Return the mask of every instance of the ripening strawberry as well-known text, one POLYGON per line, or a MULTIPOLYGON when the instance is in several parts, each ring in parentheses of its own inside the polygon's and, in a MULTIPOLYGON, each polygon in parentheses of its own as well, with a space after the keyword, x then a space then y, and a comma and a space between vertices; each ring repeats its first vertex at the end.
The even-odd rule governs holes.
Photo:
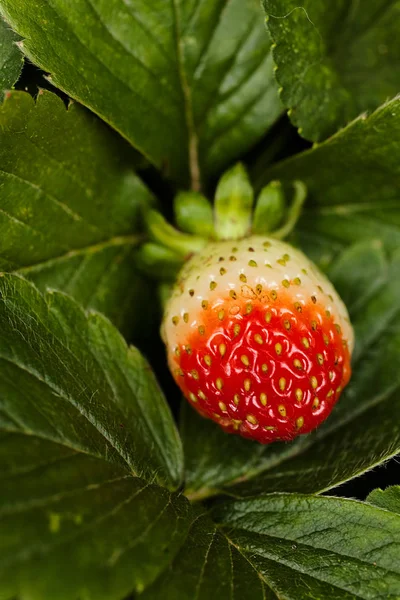
POLYGON ((212 241, 184 264, 166 308, 162 330, 172 374, 187 399, 200 414, 216 422, 226 431, 267 443, 277 440, 290 440, 299 434, 310 432, 326 419, 350 378, 350 358, 353 345, 353 333, 345 306, 331 284, 303 254, 286 243, 269 237, 252 235, 239 241, 212 241))
POLYGON ((290 193, 290 185, 272 181, 260 191, 253 210, 254 192, 244 166, 238 164, 222 176, 215 193, 214 206, 198 192, 184 192, 177 195, 174 206, 176 221, 180 231, 169 225, 159 213, 153 210, 146 213, 146 220, 149 240, 139 249, 138 262, 147 273, 151 272, 167 284, 162 289, 166 303, 162 329, 170 369, 178 385, 189 402, 201 415, 214 421, 228 433, 234 433, 265 443, 290 439, 314 429, 326 419, 349 380, 351 372, 350 361, 354 342, 353 333, 346 308, 330 282, 303 253, 281 240, 293 230, 306 197, 306 188, 301 181, 292 181, 293 201, 288 207, 285 194, 290 193))

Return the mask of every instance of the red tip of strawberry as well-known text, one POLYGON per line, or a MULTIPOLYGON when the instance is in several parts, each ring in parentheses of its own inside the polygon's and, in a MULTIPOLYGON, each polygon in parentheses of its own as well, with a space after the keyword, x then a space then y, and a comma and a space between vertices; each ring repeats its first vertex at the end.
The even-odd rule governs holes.
POLYGON ((350 359, 353 343, 353 333, 345 307, 331 284, 302 253, 283 242, 254 236, 238 242, 220 242, 211 244, 187 263, 181 273, 176 289, 167 306, 163 327, 163 336, 167 346, 169 364, 175 379, 185 396, 200 414, 217 422, 224 430, 267 443, 277 440, 288 440, 314 429, 328 416, 350 377, 350 359))

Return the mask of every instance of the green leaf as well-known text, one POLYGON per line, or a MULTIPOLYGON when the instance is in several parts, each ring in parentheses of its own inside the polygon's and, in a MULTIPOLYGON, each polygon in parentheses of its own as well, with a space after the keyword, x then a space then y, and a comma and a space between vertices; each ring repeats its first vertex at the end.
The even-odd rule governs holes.
POLYGON ((246 600, 308 600, 312 598, 336 600, 395 600, 400 592, 399 546, 400 542, 400 516, 356 501, 335 498, 282 494, 271 494, 253 499, 223 503, 216 506, 210 515, 217 520, 217 527, 205 514, 198 514, 192 523, 187 540, 175 557, 170 567, 143 593, 143 600, 229 600, 235 599, 246 600))
POLYGON ((136 349, 127 347, 122 337, 106 318, 97 313, 86 314, 78 304, 69 297, 59 292, 50 292, 43 297, 32 284, 15 275, 4 275, 0 281, 0 426, 7 431, 17 432, 34 435, 125 467, 129 472, 174 488, 180 483, 182 468, 182 457, 180 441, 169 409, 148 364, 136 349))
MULTIPOLYGON (((257 498, 223 504, 214 510, 213 515, 218 521, 230 544, 245 559, 269 590, 268 598, 291 600, 304 600, 312 598, 326 598, 338 600, 396 600, 400 594, 400 515, 352 500, 336 498, 281 494, 272 494, 257 498)), ((219 576, 229 576, 228 569, 219 576)))
POLYGON ((367 497, 366 502, 400 515, 400 486, 391 486, 384 490, 378 489, 373 490, 367 497))
POLYGON ((142 596, 143 600, 210 600, 271 600, 275 599, 246 558, 234 547, 230 543, 205 514, 200 514, 193 521, 187 539, 171 565, 142 596))
POLYGON ((23 57, 16 44, 19 38, 0 17, 0 100, 2 100, 3 92, 7 90, 10 90, 17 81, 21 73, 23 64, 23 57))
POLYGON ((299 241, 308 254, 322 265, 328 265, 341 248, 361 240, 381 239, 390 250, 400 246, 400 220, 398 179, 400 175, 398 156, 400 149, 400 99, 395 99, 382 106, 370 116, 360 118, 325 142, 274 166, 257 182, 260 187, 268 181, 277 179, 288 182, 300 178, 307 186, 309 196, 299 224, 299 241))
POLYGON ((0 0, 0 11, 23 39, 20 47, 32 61, 51 74, 52 83, 93 110, 116 129, 157 166, 186 186, 191 179, 193 189, 198 189, 201 182, 216 174, 249 148, 260 138, 279 115, 281 108, 273 75, 269 36, 266 32, 258 0, 162 0, 126 2, 122 0, 75 0, 73 4, 68 0, 38 0, 34 5, 22 0, 0 0))
POLYGON ((155 485, 130 476, 124 469, 33 435, 27 436, 19 433, 3 432, 0 436, 0 483, 2 490, 0 501, 0 553, 2 557, 0 568, 1 598, 29 598, 33 600, 69 600, 73 598, 91 600, 118 600, 133 590, 139 592, 151 583, 167 566, 185 539, 189 524, 189 504, 185 499, 155 485))
POLYGON ((301 437, 290 444, 279 443, 266 446, 232 435, 226 434, 214 423, 201 417, 184 401, 181 413, 181 435, 183 443, 185 459, 185 469, 186 495, 193 501, 197 501, 203 498, 221 493, 236 495, 238 485, 242 482, 246 482, 247 488, 252 480, 277 463, 283 462, 297 453, 298 449, 306 444, 306 438, 301 437))
POLYGON ((369 298, 383 286, 388 280, 388 269, 389 267, 382 243, 379 239, 357 243, 340 254, 329 269, 329 277, 334 284, 348 310, 352 315, 356 314, 359 307, 368 302, 369 298))
POLYGON ((276 76, 281 87, 281 99, 289 111, 290 118, 305 138, 315 141, 328 137, 363 111, 374 109, 398 93, 400 85, 399 73, 392 67, 400 61, 400 46, 397 33, 400 25, 400 7, 397 0, 379 0, 363 3, 346 0, 303 0, 300 6, 296 0, 262 0, 266 11, 268 28, 274 44, 273 56, 277 66, 276 76))
POLYGON ((60 99, 48 92, 40 92, 36 103, 27 93, 12 92, 0 109, 0 269, 19 272, 31 279, 44 291, 47 287, 57 288, 71 294, 86 307, 91 307, 104 312, 124 331, 139 327, 135 307, 150 295, 143 280, 134 272, 133 251, 138 242, 139 215, 141 206, 153 203, 153 197, 132 170, 137 158, 130 148, 95 117, 74 102, 67 111, 60 99))
POLYGON ((152 311, 155 301, 153 292, 149 283, 137 272, 136 247, 138 237, 131 235, 111 238, 108 242, 93 245, 29 267, 19 269, 18 273, 29 279, 44 293, 48 288, 58 289, 72 296, 85 308, 91 308, 106 315, 120 331, 131 338, 140 339, 147 334, 147 329, 153 315, 152 311))
POLYGON ((245 496, 271 491, 319 492, 329 489, 358 475, 398 453, 400 449, 400 406, 399 397, 400 377, 396 366, 400 360, 400 251, 389 262, 379 242, 365 242, 348 249, 331 270, 333 282, 344 297, 353 299, 349 304, 351 320, 355 329, 356 343, 353 360, 353 376, 340 401, 327 421, 311 435, 301 437, 289 444, 283 443, 264 446, 224 434, 219 428, 196 415, 193 410, 184 409, 182 424, 182 435, 186 460, 186 482, 188 496, 195 499, 222 492, 245 496))

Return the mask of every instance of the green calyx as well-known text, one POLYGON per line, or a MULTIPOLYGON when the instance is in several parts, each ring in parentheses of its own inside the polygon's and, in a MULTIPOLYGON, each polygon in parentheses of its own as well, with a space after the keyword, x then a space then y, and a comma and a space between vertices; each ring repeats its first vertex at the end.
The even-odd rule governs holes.
POLYGON ((293 230, 301 213, 306 196, 306 186, 300 181, 295 181, 290 185, 283 186, 279 181, 273 181, 263 188, 254 202, 254 192, 245 168, 240 162, 225 173, 221 178, 216 188, 214 206, 202 193, 191 191, 179 192, 174 199, 174 216, 178 229, 168 223, 157 210, 147 210, 144 215, 144 223, 148 239, 137 251, 136 262, 145 273, 163 282, 173 282, 184 262, 194 254, 199 252, 211 241, 243 238, 253 234, 264 235, 279 239, 287 237, 293 230), (291 195, 292 199, 288 206, 287 197, 291 195))
POLYGON ((248 236, 251 230, 252 218, 252 210, 254 199, 254 192, 243 164, 239 164, 234 167, 223 175, 218 184, 215 195, 214 216, 215 237, 221 240, 234 239, 238 239, 248 236))

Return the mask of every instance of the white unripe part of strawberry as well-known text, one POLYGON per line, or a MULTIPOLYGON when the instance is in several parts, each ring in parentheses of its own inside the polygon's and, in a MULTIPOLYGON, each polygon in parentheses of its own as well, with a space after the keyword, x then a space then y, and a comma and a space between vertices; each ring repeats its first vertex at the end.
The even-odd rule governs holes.
POLYGON ((223 307, 228 297, 232 299, 230 311, 235 311, 241 303, 255 300, 262 301, 264 296, 270 293, 283 291, 290 296, 293 303, 298 303, 303 306, 315 301, 324 306, 324 310, 330 313, 332 320, 340 326, 351 352, 354 345, 354 335, 346 307, 329 280, 303 253, 285 242, 264 236, 252 236, 242 240, 217 242, 211 242, 199 253, 193 256, 182 268, 164 314, 162 336, 166 344, 169 358, 173 353, 178 343, 190 334, 193 329, 203 325, 205 312, 202 303, 206 301, 210 308, 217 310, 219 306, 223 307), (237 296, 238 302, 233 302, 232 291, 237 296), (257 286, 262 286, 262 291, 258 293, 257 286))

